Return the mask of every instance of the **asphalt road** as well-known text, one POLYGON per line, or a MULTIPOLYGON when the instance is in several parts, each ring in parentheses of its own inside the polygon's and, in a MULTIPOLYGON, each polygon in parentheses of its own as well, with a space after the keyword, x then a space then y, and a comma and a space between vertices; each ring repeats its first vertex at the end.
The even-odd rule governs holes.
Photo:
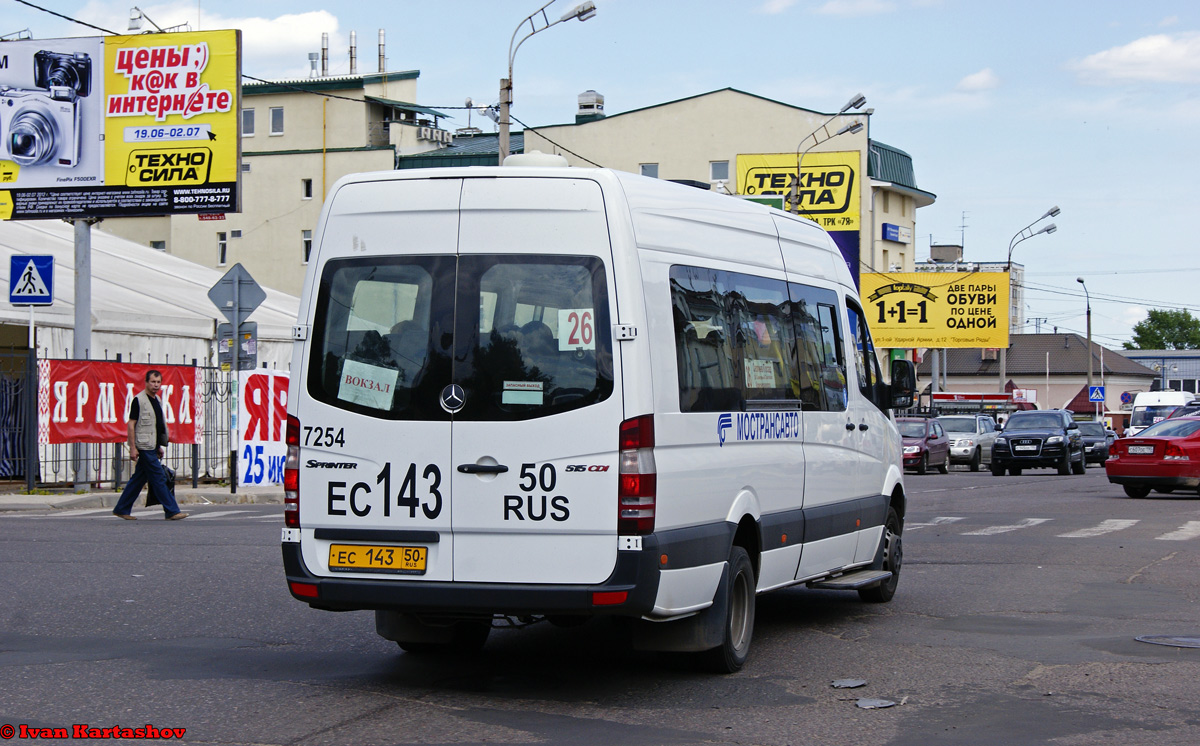
POLYGON ((1011 478, 964 472, 906 478, 910 496, 904 567, 897 596, 889 605, 864 605, 854 594, 798 589, 760 596, 753 655, 744 671, 730 677, 701 673, 686 660, 629 651, 607 622, 567 630, 544 624, 496 631, 480 656, 464 659, 410 656, 375 635, 371 613, 321 613, 291 599, 284 586, 279 553, 280 505, 199 506, 186 521, 118 521, 104 511, 0 515, 0 724, 20 728, 127 727, 186 728, 185 742, 212 744, 852 744, 1200 744, 1200 650, 1139 643, 1138 635, 1199 636, 1200 498, 1165 496, 1130 501, 1094 467, 1084 476, 1060 477, 1046 469, 1011 478), (896 702, 888 709, 860 709, 860 697, 896 702), (866 679, 860 689, 834 689, 833 679, 866 679))

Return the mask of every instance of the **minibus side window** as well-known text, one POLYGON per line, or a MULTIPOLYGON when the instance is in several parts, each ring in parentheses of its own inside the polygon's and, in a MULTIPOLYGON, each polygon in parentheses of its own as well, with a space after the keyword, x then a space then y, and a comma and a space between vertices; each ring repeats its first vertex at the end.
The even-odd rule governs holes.
POLYGON ((757 403, 759 407, 795 407, 799 396, 799 378, 795 363, 795 340, 786 282, 756 276, 684 266, 670 268, 681 412, 742 411, 748 403, 757 403))
POLYGON ((800 396, 804 411, 844 411, 847 405, 846 386, 846 368, 842 344, 842 332, 838 322, 837 297, 835 291, 794 283, 789 285, 796 331, 797 349, 800 375, 800 396))
POLYGON ((879 407, 880 401, 879 392, 882 378, 874 348, 863 312, 850 301, 847 305, 847 313, 855 359, 855 366, 860 389, 863 395, 879 407))

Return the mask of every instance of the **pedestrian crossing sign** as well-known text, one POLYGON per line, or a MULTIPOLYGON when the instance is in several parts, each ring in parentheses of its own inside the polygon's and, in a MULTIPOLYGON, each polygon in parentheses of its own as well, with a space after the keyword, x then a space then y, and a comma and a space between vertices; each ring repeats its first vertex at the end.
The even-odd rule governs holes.
POLYGON ((1089 389, 1089 402, 1105 402, 1105 386, 1091 386, 1089 389))
POLYGON ((52 305, 54 299, 53 282, 54 256, 49 255, 12 255, 10 259, 10 303, 17 305, 52 305))

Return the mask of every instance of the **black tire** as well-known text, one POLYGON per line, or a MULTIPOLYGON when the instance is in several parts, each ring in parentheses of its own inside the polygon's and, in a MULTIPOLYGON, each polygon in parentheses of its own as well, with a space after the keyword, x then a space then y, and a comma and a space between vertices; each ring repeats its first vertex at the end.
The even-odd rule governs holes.
POLYGON ((875 586, 858 590, 860 600, 873 603, 882 603, 890 601, 895 595, 903 560, 902 531, 900 521, 894 509, 889 507, 883 535, 873 568, 890 570, 893 574, 889 579, 875 586))
POLYGON ((980 448, 976 448, 969 463, 969 470, 972 472, 976 472, 980 471, 982 457, 980 448))
POLYGON ((948 452, 943 461, 937 468, 938 472, 942 474, 948 474, 950 461, 949 460, 949 455, 948 452))
POLYGON ((916 473, 919 475, 923 475, 927 474, 928 470, 928 453, 924 453, 916 469, 916 473))
POLYGON ((1022 467, 1012 466, 1008 467, 1008 471, 1011 476, 1021 476, 1022 472, 1022 467))
POLYGON ((1132 485, 1128 484, 1123 486, 1124 491, 1128 497, 1136 499, 1144 498, 1149 495, 1151 488, 1143 485, 1132 485))
POLYGON ((453 655, 466 655, 476 653, 482 649, 488 638, 491 628, 491 620, 484 621, 469 621, 459 622, 454 625, 452 639, 447 642, 418 642, 398 641, 397 645, 407 653, 422 655, 448 654, 453 655))
POLYGON ((1057 471, 1058 475, 1070 475, 1072 468, 1071 455, 1069 450, 1064 452, 1062 459, 1057 466, 1057 471))
POLYGON ((1005 467, 1001 464, 997 462, 993 462, 990 467, 992 475, 997 477, 1004 476, 1005 472, 1005 467))
POLYGON ((1174 492, 1175 488, 1173 487, 1157 487, 1153 489, 1155 492, 1163 494, 1170 494, 1174 492))
POLYGON ((742 668, 749 655, 755 618, 756 583, 753 566, 745 549, 735 544, 731 549, 726 571, 725 594, 726 616, 722 645, 707 651, 703 655, 708 668, 718 673, 734 673, 742 668))
POLYGON ((1071 468, 1072 473, 1076 475, 1082 475, 1086 473, 1087 465, 1085 453, 1081 453, 1080 456, 1079 461, 1072 463, 1071 468))

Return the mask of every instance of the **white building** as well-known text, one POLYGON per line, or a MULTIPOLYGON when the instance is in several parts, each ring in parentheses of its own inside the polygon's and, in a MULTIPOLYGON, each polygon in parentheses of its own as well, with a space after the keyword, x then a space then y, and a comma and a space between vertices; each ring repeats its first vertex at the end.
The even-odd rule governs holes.
POLYGON ((397 156, 448 147, 454 136, 438 127, 445 114, 416 104, 418 70, 309 78, 271 83, 248 83, 242 86, 242 211, 238 213, 105 220, 98 228, 204 266, 221 269, 240 262, 260 284, 298 294, 305 274, 309 251, 325 194, 337 179, 349 173, 394 169, 397 156))

